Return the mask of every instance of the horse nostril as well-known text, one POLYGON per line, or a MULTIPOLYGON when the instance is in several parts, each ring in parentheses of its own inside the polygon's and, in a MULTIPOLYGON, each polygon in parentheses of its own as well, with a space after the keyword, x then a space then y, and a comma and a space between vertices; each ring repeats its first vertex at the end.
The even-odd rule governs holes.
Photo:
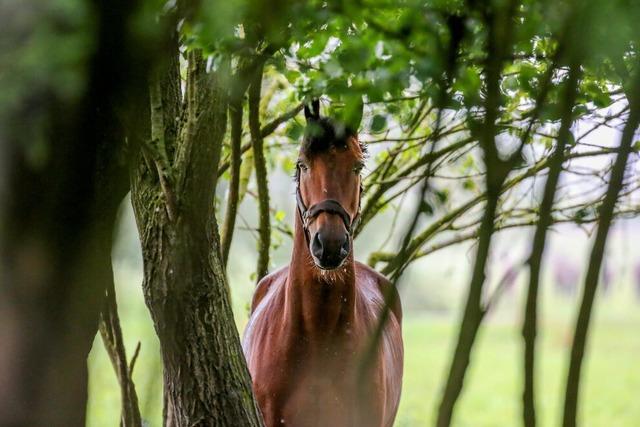
POLYGON ((313 239, 311 246, 311 251, 313 255, 319 259, 321 259, 323 254, 323 245, 322 241, 320 237, 320 233, 316 233, 313 239))
POLYGON ((349 234, 345 234, 345 239, 341 247, 340 251, 340 255, 343 259, 344 258, 348 255, 350 248, 350 243, 349 234))

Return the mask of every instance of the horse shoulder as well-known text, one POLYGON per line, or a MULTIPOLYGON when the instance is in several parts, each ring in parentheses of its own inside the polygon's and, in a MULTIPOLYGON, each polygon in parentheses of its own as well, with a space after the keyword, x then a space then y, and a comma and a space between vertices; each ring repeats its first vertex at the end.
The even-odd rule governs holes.
POLYGON ((377 289, 383 299, 388 292, 392 298, 392 304, 390 308, 399 324, 401 324, 403 314, 399 295, 397 289, 386 277, 367 265, 360 262, 356 262, 356 266, 359 274, 367 278, 377 285, 377 289))
POLYGON ((273 284, 286 277, 288 268, 288 266, 285 266, 276 271, 269 274, 262 278, 258 283, 252 299, 251 308, 251 314, 252 314, 266 295, 273 284))

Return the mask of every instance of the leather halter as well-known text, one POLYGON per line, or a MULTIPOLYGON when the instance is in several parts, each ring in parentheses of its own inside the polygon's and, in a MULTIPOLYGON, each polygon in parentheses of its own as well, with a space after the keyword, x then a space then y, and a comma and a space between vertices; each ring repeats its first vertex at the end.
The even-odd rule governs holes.
POLYGON ((360 187, 358 206, 356 215, 352 218, 344 208, 337 200, 331 199, 326 199, 307 208, 302 198, 300 190, 300 169, 298 165, 296 172, 296 199, 298 212, 301 219, 307 243, 311 242, 308 233, 308 228, 311 223, 320 213, 325 212, 337 215, 342 219, 348 233, 351 238, 360 220, 360 211, 362 188, 362 184, 360 187))

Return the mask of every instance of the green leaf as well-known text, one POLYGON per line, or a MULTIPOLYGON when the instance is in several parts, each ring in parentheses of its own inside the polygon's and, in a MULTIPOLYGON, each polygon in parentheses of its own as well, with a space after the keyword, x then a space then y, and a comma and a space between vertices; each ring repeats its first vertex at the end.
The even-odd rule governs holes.
POLYGON ((433 214, 434 210, 431 204, 425 200, 424 199, 421 203, 420 207, 420 211, 425 214, 425 215, 430 216, 433 214))
POLYGON ((304 130, 303 126, 298 123, 298 122, 294 120, 293 122, 292 120, 286 131, 286 136, 291 139, 297 141, 301 137, 304 130))
POLYGON ((325 48, 330 34, 326 32, 316 34, 314 39, 300 47, 297 52, 298 56, 303 59, 314 57, 321 54, 325 48))
POLYGON ((439 190, 435 192, 435 194, 437 197, 439 202, 443 204, 447 202, 449 198, 449 191, 446 189, 442 189, 444 190, 439 190))
POLYGON ((474 181, 472 179, 468 178, 463 181, 463 188, 466 190, 474 190, 476 189, 476 185, 474 181))
POLYGON ((387 122, 387 117, 379 114, 376 114, 373 118, 370 125, 370 130, 373 132, 378 132, 382 131, 385 127, 387 122))
POLYGON ((363 112, 363 106, 362 97, 359 95, 355 96, 350 96, 346 98, 344 107, 338 113, 340 120, 352 129, 356 131, 359 129, 362 118, 363 112))

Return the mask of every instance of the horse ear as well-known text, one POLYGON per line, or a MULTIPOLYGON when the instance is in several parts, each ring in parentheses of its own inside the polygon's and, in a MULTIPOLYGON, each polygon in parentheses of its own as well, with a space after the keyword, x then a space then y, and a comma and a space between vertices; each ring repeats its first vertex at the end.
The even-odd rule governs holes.
POLYGON ((311 121, 318 120, 320 117, 320 108, 319 101, 317 98, 312 100, 311 104, 311 108, 310 110, 309 105, 305 105, 304 108, 305 117, 307 121, 311 121))

